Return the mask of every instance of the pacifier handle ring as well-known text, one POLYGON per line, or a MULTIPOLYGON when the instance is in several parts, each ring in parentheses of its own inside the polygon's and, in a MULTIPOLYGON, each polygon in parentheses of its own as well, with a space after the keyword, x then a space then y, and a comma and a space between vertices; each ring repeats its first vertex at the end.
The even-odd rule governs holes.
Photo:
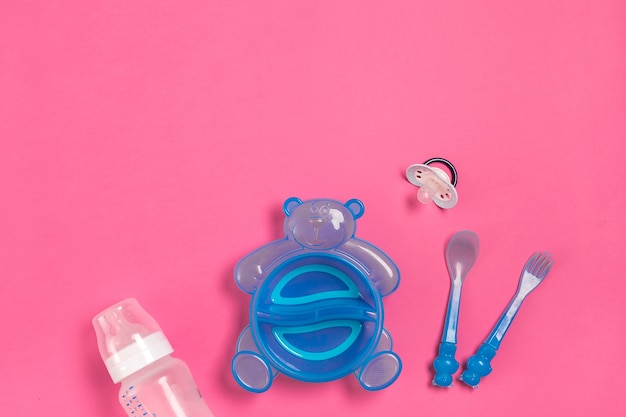
POLYGON ((458 176, 456 169, 453 164, 449 161, 443 158, 436 157, 430 159, 425 162, 424 161, 424 165, 428 165, 432 163, 440 163, 444 165, 450 170, 451 174, 451 183, 454 188, 457 184, 458 176))

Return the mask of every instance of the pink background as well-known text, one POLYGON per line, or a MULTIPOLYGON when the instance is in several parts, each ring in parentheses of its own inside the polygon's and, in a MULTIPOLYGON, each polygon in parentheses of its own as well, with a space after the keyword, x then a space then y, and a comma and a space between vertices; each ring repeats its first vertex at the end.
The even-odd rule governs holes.
POLYGON ((622 1, 248 1, 3 1, 0 7, 0 332, 0 414, 124 416, 96 347, 90 318, 109 305, 133 295, 158 320, 181 358, 188 363, 215 416, 477 415, 623 416, 626 330, 625 228, 626 4, 622 1), (233 380, 229 366, 238 334, 247 322, 249 297, 237 289, 231 276, 236 261, 253 249, 282 236, 282 201, 293 195, 303 198, 361 199, 367 207, 356 234, 382 248, 396 261, 403 275, 399 290, 385 299, 386 322, 404 366, 399 379, 388 389, 374 393, 362 391, 354 377, 316 386, 280 376, 266 394, 245 393, 233 380), (443 253, 448 238, 459 229, 473 229, 481 238, 481 254, 463 289, 457 358, 464 364, 490 330, 514 292, 524 260, 535 250, 553 251, 557 262, 547 280, 528 298, 493 362, 494 372, 474 391, 457 382, 450 391, 431 387, 431 365, 440 339, 449 286, 443 253), (416 203, 415 188, 403 178, 406 167, 435 156, 448 158, 458 167, 460 204, 449 212, 416 203))

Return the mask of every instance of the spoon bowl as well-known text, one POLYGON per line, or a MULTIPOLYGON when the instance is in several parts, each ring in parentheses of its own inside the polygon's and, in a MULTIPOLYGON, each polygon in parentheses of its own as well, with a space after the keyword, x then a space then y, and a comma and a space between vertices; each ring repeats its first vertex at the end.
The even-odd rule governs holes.
POLYGON ((469 230, 463 230, 455 234, 450 240, 447 246, 446 253, 446 258, 448 270, 453 281, 459 280, 462 282, 474 265, 479 253, 479 240, 477 234, 469 230))

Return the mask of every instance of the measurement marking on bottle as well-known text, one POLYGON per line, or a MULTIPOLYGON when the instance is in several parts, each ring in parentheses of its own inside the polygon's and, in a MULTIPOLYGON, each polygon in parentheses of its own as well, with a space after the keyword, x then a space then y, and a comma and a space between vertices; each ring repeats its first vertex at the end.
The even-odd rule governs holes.
POLYGON ((130 386, 121 397, 123 401, 128 414, 133 417, 138 416, 145 417, 149 416, 153 417, 157 417, 156 413, 152 413, 146 409, 143 405, 142 401, 136 393, 134 386, 130 386))

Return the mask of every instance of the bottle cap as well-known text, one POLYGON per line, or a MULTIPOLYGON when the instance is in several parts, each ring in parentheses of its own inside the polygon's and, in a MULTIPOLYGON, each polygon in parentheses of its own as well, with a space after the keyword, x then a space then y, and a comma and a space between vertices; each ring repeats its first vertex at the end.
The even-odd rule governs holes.
POLYGON ((110 307, 99 314, 92 321, 97 337, 99 352, 112 379, 116 383, 156 361, 172 353, 173 349, 157 323, 139 304, 135 299, 129 298, 110 307))

